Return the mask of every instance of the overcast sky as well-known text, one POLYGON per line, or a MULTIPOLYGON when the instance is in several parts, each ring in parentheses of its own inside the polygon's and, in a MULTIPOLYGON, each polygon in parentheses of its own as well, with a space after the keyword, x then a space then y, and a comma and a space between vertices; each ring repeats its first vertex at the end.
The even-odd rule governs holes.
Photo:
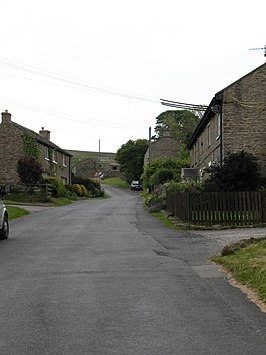
POLYGON ((51 140, 63 149, 98 151, 100 142, 101 152, 116 152, 118 148, 129 140, 148 138, 149 127, 154 128, 157 116, 168 108, 160 104, 159 98, 194 104, 209 104, 215 93, 264 63, 263 50, 250 51, 249 48, 260 48, 266 44, 265 31, 265 0, 242 1, 236 0, 215 2, 210 0, 160 0, 93 0, 0 0, 0 112, 7 109, 12 115, 12 120, 37 132, 43 127, 51 131, 51 140))

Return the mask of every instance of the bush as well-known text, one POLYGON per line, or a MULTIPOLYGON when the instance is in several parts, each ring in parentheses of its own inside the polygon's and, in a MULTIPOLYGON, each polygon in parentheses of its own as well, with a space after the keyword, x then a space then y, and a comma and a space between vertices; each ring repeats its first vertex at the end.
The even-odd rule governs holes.
POLYGON ((57 177, 46 177, 48 178, 44 178, 44 182, 50 185, 51 185, 52 191, 52 196, 55 197, 64 197, 66 194, 66 190, 64 185, 61 179, 57 177))
POLYGON ((42 167, 40 163, 33 157, 32 156, 28 156, 26 157, 22 157, 18 160, 17 165, 17 171, 21 182, 25 184, 35 184, 39 182, 41 180, 42 176, 42 167))
MULTIPOLYGON (((156 179, 157 179, 156 174, 154 177, 152 176, 158 171, 162 171, 161 179, 164 180, 171 177, 169 171, 171 171, 173 175, 171 176, 177 181, 179 181, 181 177, 181 169, 185 167, 188 167, 188 163, 187 160, 179 160, 172 158, 168 158, 164 160, 160 159, 158 159, 153 161, 148 165, 146 166, 142 175, 141 178, 143 185, 144 188, 151 189, 153 185, 151 179, 151 178, 156 179)), ((159 174, 158 181, 160 178, 160 172, 159 174)))
POLYGON ((81 196, 87 196, 88 192, 87 194, 87 190, 84 185, 80 185, 81 192, 81 196))
POLYGON ((74 176, 76 177, 73 177, 72 182, 74 184, 82 185, 85 187, 87 191, 87 195, 91 197, 103 197, 104 195, 104 191, 101 187, 100 183, 97 182, 89 178, 78 177, 74 176))
POLYGON ((201 182, 193 183, 193 184, 186 182, 180 182, 170 181, 166 183, 165 184, 166 190, 174 193, 175 192, 191 192, 196 193, 194 192, 199 192, 203 191, 203 186, 201 182))
POLYGON ((251 154, 244 151, 229 155, 225 158, 222 166, 214 166, 209 169, 210 177, 205 181, 204 185, 205 191, 254 191, 259 189, 266 184, 266 180, 262 177, 259 166, 257 158, 251 154))
POLYGON ((75 194, 80 197, 82 196, 82 190, 80 185, 78 184, 73 184, 72 187, 75 194))
POLYGON ((153 187, 155 187, 166 182, 174 179, 174 175, 175 175, 173 170, 164 168, 162 168, 158 170, 151 176, 150 181, 150 185, 153 187))

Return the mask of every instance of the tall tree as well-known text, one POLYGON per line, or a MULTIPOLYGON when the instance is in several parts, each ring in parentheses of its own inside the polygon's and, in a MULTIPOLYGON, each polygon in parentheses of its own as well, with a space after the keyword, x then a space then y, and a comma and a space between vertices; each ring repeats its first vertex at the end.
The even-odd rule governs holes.
POLYGON ((190 111, 186 110, 169 110, 162 113, 156 118, 156 122, 155 131, 158 138, 162 136, 165 131, 170 131, 171 135, 176 138, 182 143, 187 144, 189 141, 193 133, 199 122, 199 117, 190 111))
POLYGON ((135 141, 130 140, 119 148, 116 154, 116 161, 120 164, 121 170, 125 175, 127 181, 129 182, 133 180, 139 180, 142 173, 143 167, 144 156, 146 151, 148 147, 148 141, 145 139, 139 139, 135 141))

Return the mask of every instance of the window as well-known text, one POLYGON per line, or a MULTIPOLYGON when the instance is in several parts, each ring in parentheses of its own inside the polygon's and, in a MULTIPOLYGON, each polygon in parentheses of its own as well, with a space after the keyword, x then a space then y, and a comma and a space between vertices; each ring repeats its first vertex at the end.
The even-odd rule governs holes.
POLYGON ((218 140, 220 138, 221 130, 221 117, 219 113, 216 117, 217 117, 217 135, 216 139, 218 140))
POLYGON ((212 146, 211 145, 211 135, 210 126, 210 122, 207 126, 207 134, 208 138, 207 136, 208 142, 208 147, 212 146))
POLYGON ((54 149, 52 152, 52 159, 53 163, 57 163, 57 153, 54 149))
POLYGON ((66 167, 66 157, 63 153, 63 166, 66 167))
POLYGON ((49 150, 47 146, 45 146, 45 149, 44 154, 45 160, 49 160, 49 150))

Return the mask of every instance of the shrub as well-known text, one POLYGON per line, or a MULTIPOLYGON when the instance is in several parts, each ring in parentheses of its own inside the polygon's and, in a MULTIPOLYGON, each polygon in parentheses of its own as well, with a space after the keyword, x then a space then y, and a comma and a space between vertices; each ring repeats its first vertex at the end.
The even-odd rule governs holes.
POLYGON ((51 185, 52 191, 52 196, 55 197, 64 197, 66 194, 66 190, 64 185, 61 179, 57 177, 46 177, 48 178, 44 178, 44 182, 50 185, 51 185))
POLYGON ((162 174, 161 179, 165 180, 166 176, 169 178, 169 171, 171 171, 173 175, 173 178, 177 181, 179 181, 181 177, 181 169, 184 167, 188 167, 188 163, 187 160, 179 160, 172 158, 168 158, 164 160, 161 159, 153 160, 150 164, 146 166, 142 175, 141 178, 144 188, 151 189, 152 185, 151 180, 152 176, 158 171, 163 170, 162 174))
POLYGON ((150 180, 150 184, 152 187, 157 186, 171 180, 173 180, 175 175, 173 170, 165 168, 162 168, 158 170, 151 176, 150 180))
POLYGON ((147 206, 150 212, 154 212, 165 208, 166 206, 166 192, 164 186, 160 185, 156 190, 151 193, 144 196, 144 202, 145 206, 147 206))
POLYGON ((38 183, 41 179, 42 175, 42 167, 40 163, 32 156, 28 156, 26 157, 22 157, 18 160, 17 165, 17 171, 21 182, 25 184, 34 184, 38 183))
POLYGON ((87 194, 87 190, 84 185, 80 185, 81 192, 81 196, 87 196, 88 192, 87 194))
POLYGON ((259 189, 266 184, 266 180, 262 177, 259 166, 257 158, 251 154, 244 151, 228 155, 228 157, 224 159, 223 166, 214 166, 209 169, 210 177, 206 181, 204 185, 206 191, 252 191, 259 189))
POLYGON ((165 183, 166 190, 174 193, 175 192, 199 192, 203 191, 203 186, 201 182, 194 183, 190 183, 182 181, 183 182, 168 181, 170 182, 165 183))
POLYGON ((78 177, 74 176, 76 177, 73 177, 72 182, 74 184, 82 185, 86 188, 87 192, 87 195, 91 197, 100 197, 104 196, 104 191, 101 187, 100 183, 97 182, 89 178, 78 177))
POLYGON ((73 190, 77 196, 81 197, 82 195, 82 190, 80 185, 78 184, 74 184, 72 185, 73 189, 73 190))

